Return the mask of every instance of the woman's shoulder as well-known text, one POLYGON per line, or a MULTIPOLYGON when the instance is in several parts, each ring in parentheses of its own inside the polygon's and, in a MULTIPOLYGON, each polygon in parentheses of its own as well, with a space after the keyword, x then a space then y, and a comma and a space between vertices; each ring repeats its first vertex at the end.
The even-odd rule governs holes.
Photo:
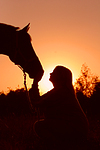
POLYGON ((47 97, 54 93, 55 89, 54 88, 52 89, 41 96, 43 99, 43 97, 47 97))
POLYGON ((42 99, 47 99, 51 98, 49 99, 53 98, 57 99, 56 98, 58 99, 62 97, 62 98, 67 97, 71 95, 71 96, 74 95, 74 91, 72 91, 66 87, 61 87, 57 88, 54 88, 41 96, 42 99))

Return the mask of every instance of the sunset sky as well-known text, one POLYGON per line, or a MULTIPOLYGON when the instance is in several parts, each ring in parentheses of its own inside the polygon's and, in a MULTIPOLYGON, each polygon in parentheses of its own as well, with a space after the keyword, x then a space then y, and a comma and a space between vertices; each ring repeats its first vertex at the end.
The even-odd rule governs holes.
MULTIPOLYGON (((0 0, 0 22, 16 26, 22 28, 30 22, 30 28, 29 33, 32 38, 32 44, 42 64, 45 71, 45 74, 39 85, 40 92, 44 93, 51 88, 51 84, 47 81, 48 77, 48 73, 50 73, 56 65, 63 65, 68 68, 72 70, 74 78, 75 80, 79 76, 82 64, 86 63, 91 70, 91 72, 99 76, 100 76, 100 0, 0 0)), ((23 87, 23 74, 21 70, 11 62, 7 56, 0 55, 0 91, 6 91, 10 88, 15 90, 19 85, 19 88, 23 87)), ((30 87, 32 81, 27 76, 28 87, 30 87)))

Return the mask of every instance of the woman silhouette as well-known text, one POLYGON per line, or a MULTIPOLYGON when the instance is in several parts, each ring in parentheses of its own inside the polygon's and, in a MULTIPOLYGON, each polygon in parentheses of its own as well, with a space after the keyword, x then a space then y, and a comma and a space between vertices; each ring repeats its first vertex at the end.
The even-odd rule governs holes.
POLYGON ((46 139, 50 139, 60 141, 67 141, 67 145, 70 141, 75 143, 81 141, 82 141, 87 138, 88 128, 88 121, 85 114, 82 109, 75 95, 74 89, 72 83, 72 74, 70 70, 62 66, 56 66, 52 73, 50 73, 50 79, 49 79, 53 84, 54 88, 53 89, 42 96, 41 96, 39 101, 36 105, 44 112, 44 116, 45 116, 44 120, 40 120, 36 122, 34 126, 35 130, 35 131, 39 137, 46 139))

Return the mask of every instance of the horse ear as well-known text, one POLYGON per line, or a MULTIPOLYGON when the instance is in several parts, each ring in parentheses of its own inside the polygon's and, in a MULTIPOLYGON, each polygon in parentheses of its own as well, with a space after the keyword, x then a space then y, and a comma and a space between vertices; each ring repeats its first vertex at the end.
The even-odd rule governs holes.
POLYGON ((29 28, 30 23, 21 30, 24 31, 28 32, 28 31, 30 27, 29 28))

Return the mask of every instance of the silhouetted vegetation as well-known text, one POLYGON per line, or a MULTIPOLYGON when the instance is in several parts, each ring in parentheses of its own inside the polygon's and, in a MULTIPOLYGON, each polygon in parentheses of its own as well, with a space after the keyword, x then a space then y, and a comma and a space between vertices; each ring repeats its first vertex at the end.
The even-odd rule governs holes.
POLYGON ((75 87, 76 94, 79 101, 84 111, 87 115, 100 115, 100 108, 99 110, 100 102, 100 93, 99 95, 100 91, 100 80, 98 76, 92 74, 90 68, 84 64, 83 63, 81 70, 81 74, 79 78, 77 79, 74 87, 75 87))
POLYGON ((80 77, 76 80, 76 82, 74 86, 76 94, 77 97, 81 105, 81 106, 83 109, 88 118, 90 127, 89 131, 89 135, 88 136, 91 147, 91 148, 88 149, 100 149, 100 81, 99 77, 91 73, 91 71, 89 67, 85 64, 83 64, 81 69, 81 73, 80 77))
MULTIPOLYGON (((37 120, 37 116, 35 114, 35 109, 33 114, 31 113, 25 90, 22 88, 23 89, 18 89, 14 91, 12 90, 7 94, 1 93, 0 96, 0 149, 4 149, 4 150, 8 149, 12 149, 17 150, 15 149, 28 150, 26 149, 33 150, 47 150, 46 143, 35 136, 33 129, 34 122, 37 120)), ((81 105, 89 120, 90 128, 88 138, 88 150, 99 150, 100 148, 100 82, 99 77, 96 76, 92 74, 89 68, 84 64, 82 67, 80 76, 77 80, 75 84, 75 89, 77 97, 81 105)))
POLYGON ((0 115, 3 116, 9 115, 12 114, 17 115, 28 114, 30 111, 28 102, 26 94, 26 90, 25 92, 24 88, 20 89, 15 90, 17 91, 10 90, 10 92, 6 95, 3 93, 1 93, 0 98, 0 115))
POLYGON ((95 89, 96 84, 99 82, 100 82, 99 77, 95 75, 92 74, 90 68, 85 64, 83 64, 81 68, 81 74, 79 78, 77 79, 74 88, 75 86, 76 94, 78 92, 82 92, 84 96, 85 95, 88 97, 90 97, 93 93, 95 89))

